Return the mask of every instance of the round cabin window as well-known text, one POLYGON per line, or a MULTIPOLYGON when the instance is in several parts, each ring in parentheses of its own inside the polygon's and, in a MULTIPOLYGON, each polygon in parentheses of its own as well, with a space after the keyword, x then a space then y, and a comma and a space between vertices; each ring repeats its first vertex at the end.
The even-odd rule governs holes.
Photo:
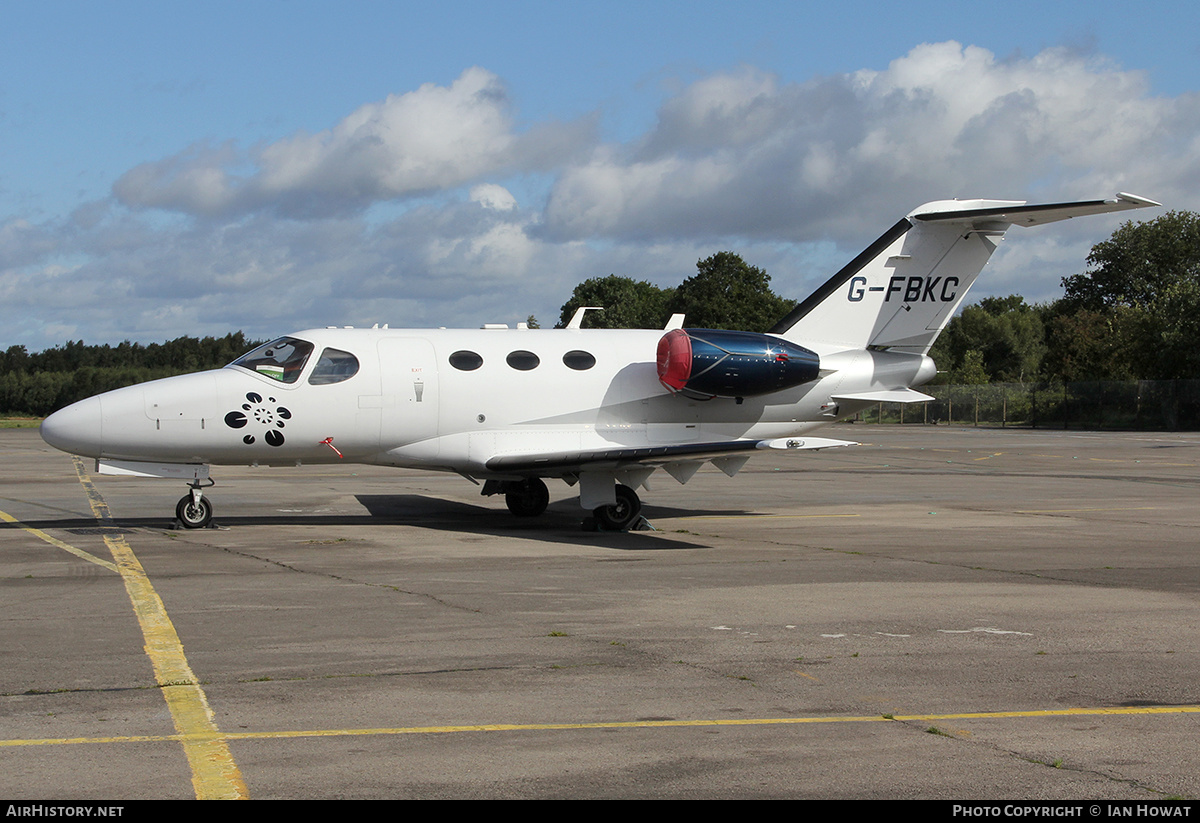
POLYGON ((581 371, 591 369, 596 363, 595 357, 589 352, 578 350, 572 350, 563 355, 563 361, 565 365, 572 369, 581 371))
POLYGON ((526 371, 533 370, 540 364, 540 360, 537 355, 531 352, 523 350, 512 351, 507 357, 506 361, 510 367, 517 370, 526 371))
POLYGON ((472 371, 478 369, 483 363, 483 359, 478 353, 467 350, 459 350, 450 355, 449 360, 450 365, 459 370, 466 371, 472 371))

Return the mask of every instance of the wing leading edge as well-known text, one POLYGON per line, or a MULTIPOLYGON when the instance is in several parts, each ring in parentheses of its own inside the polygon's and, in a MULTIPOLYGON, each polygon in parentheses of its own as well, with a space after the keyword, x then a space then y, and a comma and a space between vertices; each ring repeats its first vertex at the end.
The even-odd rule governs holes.
POLYGON ((640 465, 655 468, 682 461, 702 462, 738 454, 770 449, 788 451, 813 450, 858 445, 856 442, 814 437, 796 437, 765 440, 738 440, 703 443, 532 454, 502 455, 486 460, 487 470, 506 474, 544 476, 556 476, 587 471, 618 471, 640 465))

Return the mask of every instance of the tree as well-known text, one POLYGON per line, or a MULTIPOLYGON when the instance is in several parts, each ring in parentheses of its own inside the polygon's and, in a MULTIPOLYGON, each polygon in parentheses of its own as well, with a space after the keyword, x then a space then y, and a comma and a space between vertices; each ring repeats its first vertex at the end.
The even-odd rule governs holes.
POLYGON ((1116 307, 1105 312, 1082 309, 1067 313, 1053 313, 1048 317, 1046 326, 1047 354, 1042 365, 1047 378, 1069 382, 1099 380, 1123 380, 1138 379, 1134 363, 1145 360, 1145 356, 1133 353, 1150 351, 1153 347, 1152 321, 1145 311, 1130 307, 1116 307))
POLYGON ((1074 363, 1061 363, 1058 368, 1064 379, 1109 379, 1124 371, 1134 379, 1173 379, 1200 375, 1200 214, 1174 211, 1154 220, 1140 223, 1126 222, 1109 239, 1094 246, 1088 257, 1088 272, 1063 278, 1064 297, 1053 306, 1053 348, 1074 348, 1074 363), (1085 337, 1074 336, 1085 330, 1093 332, 1085 337))
POLYGON ((23 370, 28 368, 29 360, 29 355, 24 345, 15 345, 9 347, 5 352, 0 362, 0 372, 5 374, 19 370, 23 370))
POLYGON ((1157 303, 1166 293, 1182 288, 1194 290, 1200 279, 1200 215, 1193 212, 1173 211, 1157 219, 1140 223, 1126 222, 1107 240, 1095 245, 1087 258, 1088 272, 1063 278, 1065 307, 1104 311, 1120 306, 1149 308, 1157 303))
POLYGON ((697 263, 697 274, 684 281, 675 291, 667 303, 667 314, 684 313, 686 325, 695 328, 730 329, 763 332, 770 328, 793 307, 794 303, 774 293, 770 288, 770 277, 765 270, 749 265, 737 254, 725 250, 697 263))
POLYGON ((239 331, 220 338, 206 337, 202 339, 183 337, 164 343, 143 344, 126 341, 116 345, 86 345, 81 341, 74 341, 37 353, 29 354, 23 346, 12 346, 0 356, 0 413, 20 412, 39 416, 91 395, 132 384, 185 372, 222 367, 250 349, 257 347, 260 342, 250 341, 239 331))
POLYGON ((990 382, 990 377, 985 367, 983 354, 974 348, 965 352, 961 363, 950 372, 950 383, 957 385, 982 385, 990 382))
POLYGON ((576 286, 570 299, 562 306, 559 327, 565 327, 578 308, 586 306, 602 307, 603 311, 586 313, 583 324, 583 328, 662 328, 669 316, 665 305, 673 290, 660 288, 646 281, 635 281, 630 278, 611 274, 602 278, 592 278, 576 286))
POLYGON ((951 382, 974 383, 995 381, 1023 383, 1038 376, 1046 350, 1045 333, 1040 308, 1027 304, 1019 294, 1006 297, 990 297, 964 309, 961 315, 953 318, 929 354, 941 368, 951 373, 951 382))
POLYGON ((687 327, 765 331, 793 308, 793 303, 771 291, 769 275, 763 269, 747 265, 739 255, 726 251, 698 261, 696 274, 685 280, 677 289, 664 289, 647 282, 615 275, 587 280, 576 287, 567 303, 562 306, 559 328, 565 326, 580 306, 604 306, 604 312, 589 312, 584 318, 583 328, 662 328, 673 313, 683 313, 687 327))

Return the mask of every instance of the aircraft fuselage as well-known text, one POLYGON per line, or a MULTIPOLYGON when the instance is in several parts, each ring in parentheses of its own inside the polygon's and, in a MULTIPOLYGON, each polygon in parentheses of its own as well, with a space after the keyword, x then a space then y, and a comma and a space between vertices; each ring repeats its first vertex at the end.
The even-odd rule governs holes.
POLYGON ((822 378, 799 386, 758 397, 694 399, 670 392, 659 380, 654 357, 662 330, 501 329, 426 330, 312 329, 289 336, 314 346, 308 361, 289 383, 276 372, 259 372, 239 366, 152 381, 92 397, 54 415, 43 432, 50 443, 68 451, 104 460, 227 465, 287 465, 346 461, 457 471, 477 477, 508 476, 487 468, 487 460, 509 453, 574 452, 608 448, 643 448, 746 438, 758 440, 802 435, 868 405, 844 403, 831 415, 831 395, 926 382, 935 373, 931 359, 917 355, 863 351, 847 352, 821 358, 822 378), (336 382, 313 382, 320 355, 327 348, 354 356, 357 372, 336 382))

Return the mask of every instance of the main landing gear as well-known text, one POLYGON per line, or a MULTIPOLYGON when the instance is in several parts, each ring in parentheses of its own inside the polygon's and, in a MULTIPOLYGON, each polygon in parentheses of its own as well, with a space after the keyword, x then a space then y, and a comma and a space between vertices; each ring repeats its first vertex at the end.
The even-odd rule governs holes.
POLYGON ((549 492, 545 482, 536 476, 520 481, 507 483, 504 491, 506 504, 511 513, 518 517, 533 517, 541 515, 547 508, 549 501, 549 492))
POLYGON ((208 527, 213 517, 213 508, 211 502, 202 496, 202 490, 216 484, 211 478, 206 486, 202 486, 198 480, 189 484, 191 491, 180 499, 176 507, 176 519, 185 529, 199 529, 208 527))
MULTIPOLYGON (((480 493, 487 496, 503 493, 508 510, 515 516, 525 518, 537 517, 545 512, 549 502, 549 492, 544 481, 536 476, 517 481, 487 480, 480 493)), ((639 521, 642 508, 641 501, 633 488, 618 484, 615 488, 616 503, 593 508, 592 513, 596 524, 604 531, 627 531, 639 521)))
POLYGON ((624 485, 619 484, 615 486, 616 504, 594 508, 593 514, 597 522, 604 531, 625 531, 635 524, 640 515, 642 506, 640 499, 634 489, 624 485))

